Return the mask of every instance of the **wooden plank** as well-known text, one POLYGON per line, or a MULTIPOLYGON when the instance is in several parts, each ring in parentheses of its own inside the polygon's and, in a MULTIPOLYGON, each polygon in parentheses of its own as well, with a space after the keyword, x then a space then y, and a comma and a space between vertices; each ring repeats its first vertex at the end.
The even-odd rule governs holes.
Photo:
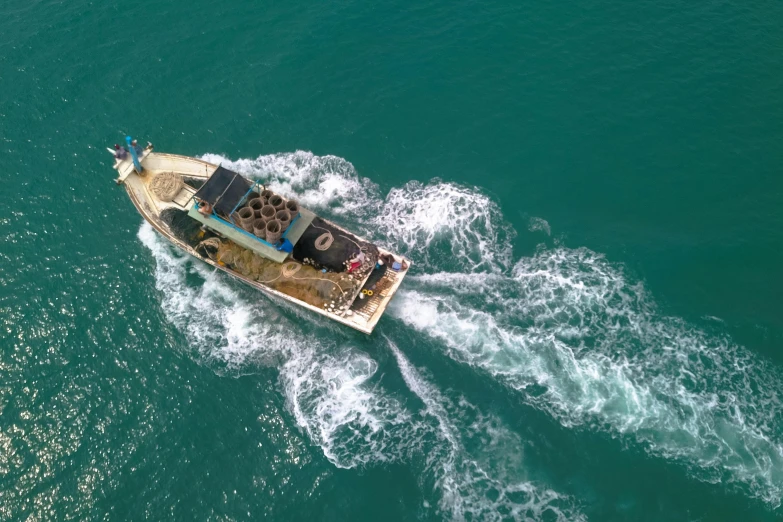
POLYGON ((196 191, 194 188, 186 184, 185 184, 178 194, 173 200, 174 203, 183 208, 187 207, 190 200, 196 191))

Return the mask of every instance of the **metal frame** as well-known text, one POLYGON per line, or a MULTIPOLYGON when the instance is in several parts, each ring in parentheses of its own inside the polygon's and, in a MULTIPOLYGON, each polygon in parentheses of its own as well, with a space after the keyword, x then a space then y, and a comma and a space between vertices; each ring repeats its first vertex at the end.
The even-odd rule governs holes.
MULTIPOLYGON (((278 251, 280 250, 277 245, 268 242, 248 232, 234 223, 227 221, 216 214, 213 209, 211 216, 212 218, 225 224, 255 240, 278 251)), ((301 217, 301 212, 291 221, 285 231, 282 234, 280 238, 287 239, 287 235, 296 221, 301 217)), ((195 202, 195 197, 194 200, 194 210, 198 211, 198 203, 195 202)), ((239 204, 231 212, 232 216, 239 204)))

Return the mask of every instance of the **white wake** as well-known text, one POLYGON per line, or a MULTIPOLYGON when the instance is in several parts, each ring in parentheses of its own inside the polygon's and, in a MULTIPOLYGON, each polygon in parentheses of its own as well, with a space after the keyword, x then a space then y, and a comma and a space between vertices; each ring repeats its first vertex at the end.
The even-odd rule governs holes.
MULTIPOLYGON (((783 497, 782 376, 779 369, 724 336, 712 334, 682 320, 661 314, 641 283, 628 278, 621 267, 586 249, 541 248, 535 256, 512 260, 514 230, 505 221, 497 204, 478 189, 436 180, 427 184, 410 182, 383 195, 374 183, 357 175, 351 164, 341 158, 297 152, 235 161, 211 154, 205 158, 277 186, 282 192, 413 259, 416 277, 409 276, 389 312, 436 342, 449 357, 473 367, 517 392, 521 400, 550 414, 565 426, 584 425, 642 445, 651 455, 681 463, 692 476, 704 481, 729 483, 776 507, 783 497)), ((340 348, 345 351, 333 356, 333 387, 311 396, 292 384, 287 385, 297 396, 289 400, 295 413, 300 401, 310 405, 302 411, 334 411, 333 400, 356 401, 348 415, 329 415, 327 426, 320 426, 311 413, 296 414, 314 440, 327 441, 345 422, 363 427, 358 432, 378 460, 400 458, 378 432, 399 429, 392 421, 376 415, 387 408, 405 410, 392 397, 366 395, 375 368, 373 360, 353 348, 340 348)), ((255 328, 274 338, 288 339, 296 327, 280 328, 251 311, 234 306, 213 320, 222 323, 225 351, 219 357, 256 350, 234 332, 255 328)), ((307 382, 308 364, 285 363, 284 382, 307 382)), ((324 450, 337 465, 354 462, 323 441, 324 450)), ((528 229, 550 235, 551 229, 544 219, 532 218, 528 229)), ((176 325, 182 304, 176 299, 163 306, 176 325)), ((195 295, 222 292, 208 279, 195 295)), ((323 350, 305 338, 301 340, 317 360, 323 350)), ((190 314, 212 314, 211 310, 193 309, 190 314)), ((216 334, 203 332, 200 337, 211 340, 216 334)), ((199 306, 190 298, 186 308, 199 306)), ((272 308, 264 309, 263 314, 275 314, 272 308)))

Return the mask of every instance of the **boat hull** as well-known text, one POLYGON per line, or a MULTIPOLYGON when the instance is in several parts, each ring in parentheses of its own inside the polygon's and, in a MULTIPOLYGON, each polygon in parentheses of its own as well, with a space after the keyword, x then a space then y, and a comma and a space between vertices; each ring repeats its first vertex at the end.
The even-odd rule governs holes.
MULTIPOLYGON (((194 187, 186 186, 181 193, 171 201, 159 201, 149 187, 150 179, 160 172, 174 172, 188 180, 205 181, 218 166, 196 158, 146 151, 140 161, 144 169, 144 175, 137 174, 129 161, 118 162, 115 166, 120 175, 118 179, 124 186, 129 197, 139 213, 156 231, 178 249, 271 297, 286 301, 366 334, 371 333, 400 285, 412 262, 376 246, 381 255, 392 256, 406 268, 394 271, 387 267, 380 283, 381 290, 374 292, 359 285, 351 300, 352 305, 349 313, 344 310, 325 309, 295 297, 245 275, 231 266, 211 257, 181 237, 163 218, 165 211, 187 212, 193 204, 194 187)), ((352 234, 333 223, 323 220, 335 229, 348 234, 352 234)))

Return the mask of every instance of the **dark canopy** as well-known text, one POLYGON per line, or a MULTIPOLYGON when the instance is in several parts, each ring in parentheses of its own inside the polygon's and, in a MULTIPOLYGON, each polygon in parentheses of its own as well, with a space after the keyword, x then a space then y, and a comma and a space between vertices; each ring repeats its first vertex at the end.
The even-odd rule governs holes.
POLYGON ((208 202, 213 205, 215 212, 221 213, 227 215, 234 209, 251 187, 251 183, 239 174, 224 168, 220 166, 196 193, 195 197, 208 202))

